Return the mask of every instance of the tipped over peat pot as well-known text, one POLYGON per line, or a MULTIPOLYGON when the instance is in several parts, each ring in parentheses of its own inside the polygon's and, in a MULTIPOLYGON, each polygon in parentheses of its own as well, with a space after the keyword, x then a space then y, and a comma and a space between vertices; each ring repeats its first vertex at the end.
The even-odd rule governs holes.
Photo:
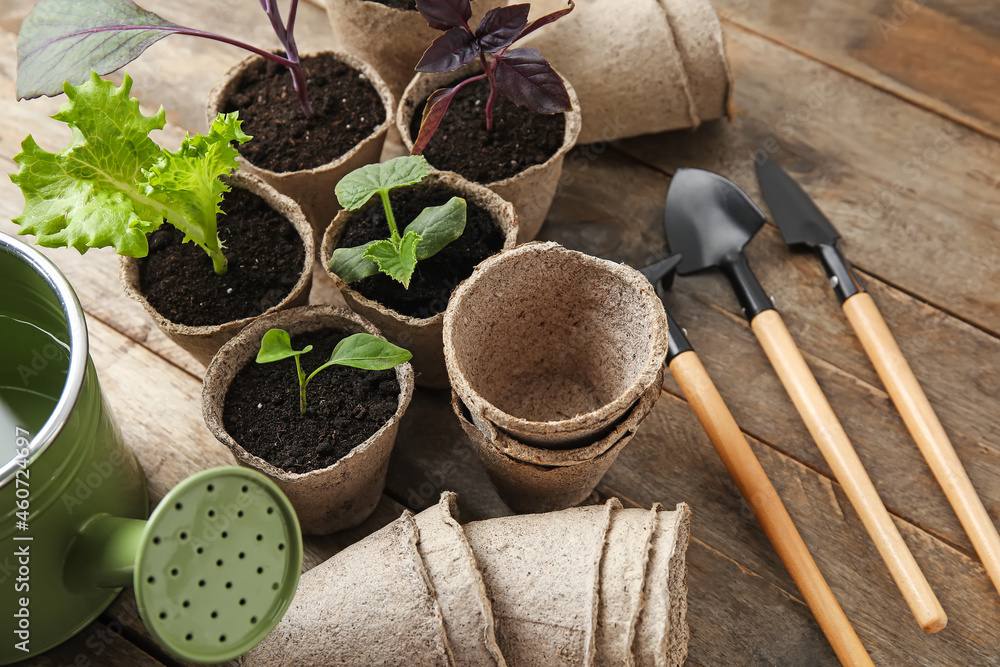
POLYGON ((385 237, 387 227, 381 202, 375 197, 358 211, 342 210, 326 231, 320 251, 322 265, 341 293, 350 308, 375 324, 389 340, 410 351, 418 385, 439 388, 449 387, 444 360, 442 337, 443 315, 453 290, 470 275, 477 264, 500 251, 513 248, 516 243, 518 223, 513 206, 488 189, 451 173, 433 172, 418 185, 393 190, 389 196, 397 219, 408 222, 414 219, 425 207, 442 205, 455 196, 465 198, 467 205, 466 228, 462 235, 435 255, 418 263, 409 288, 381 273, 348 285, 329 269, 332 253, 341 245, 352 247, 385 237))
POLYGON ((215 275, 210 258, 193 243, 183 243, 183 234, 167 225, 149 235, 150 254, 144 258, 120 257, 120 278, 126 294, 142 306, 165 335, 206 365, 219 348, 257 316, 308 303, 315 252, 312 231, 297 204, 252 175, 238 171, 226 180, 233 187, 220 204, 226 215, 218 215, 219 234, 230 266, 224 276, 215 275))
MULTIPOLYGON (((426 20, 416 9, 416 0, 326 0, 326 7, 335 42, 340 48, 356 55, 368 62, 382 75, 395 98, 399 100, 407 85, 416 74, 414 68, 427 48, 440 32, 429 27, 426 20)), ((506 0, 471 0, 472 17, 469 23, 474 28, 490 9, 508 4, 506 0)))
POLYGON ((241 169, 257 176, 298 203, 312 226, 317 240, 340 208, 333 189, 343 176, 364 165, 378 161, 388 130, 394 121, 395 101, 384 81, 372 67, 355 56, 337 51, 324 51, 302 57, 311 102, 316 116, 308 119, 304 116, 287 69, 259 56, 251 56, 233 66, 214 87, 209 96, 206 109, 209 122, 220 112, 239 111, 243 130, 254 139, 239 147, 241 169))
POLYGON ((400 420, 413 394, 413 371, 408 362, 386 371, 370 371, 334 365, 316 376, 308 387, 308 410, 305 416, 299 413, 299 385, 292 359, 266 364, 254 362, 265 332, 275 327, 289 332, 295 350, 313 344, 314 349, 300 358, 307 374, 330 358, 334 345, 347 335, 362 332, 380 336, 379 331, 362 317, 345 309, 328 306, 309 306, 280 312, 259 319, 226 344, 211 362, 203 384, 203 407, 205 422, 215 437, 232 451, 240 465, 257 469, 275 481, 295 507, 304 534, 326 534, 358 525, 374 511, 384 487, 386 473, 400 420))
MULTIPOLYGON (((726 52, 720 19, 708 0, 629 0, 626 8, 621 0, 577 0, 576 9, 560 21, 559 29, 536 31, 526 38, 523 45, 539 49, 561 73, 574 82, 583 110, 583 126, 578 142, 584 144, 685 128, 697 128, 701 122, 732 115, 733 79, 726 52)), ((565 8, 566 0, 532 0, 532 10, 543 14, 565 8)))
MULTIPOLYGON (((580 103, 571 84, 563 78, 572 106, 571 111, 551 115, 535 113, 517 106, 505 97, 499 95, 494 112, 494 129, 487 132, 484 112, 489 96, 489 85, 485 80, 466 86, 456 96, 436 133, 423 154, 435 169, 456 172, 469 180, 482 184, 513 204, 519 221, 518 243, 532 241, 538 234, 556 194, 566 153, 576 144, 581 128, 580 103)), ((410 82, 399 105, 396 120, 397 127, 408 150, 412 150, 427 98, 432 92, 481 73, 481 65, 475 63, 455 71, 436 74, 421 73, 410 82)))

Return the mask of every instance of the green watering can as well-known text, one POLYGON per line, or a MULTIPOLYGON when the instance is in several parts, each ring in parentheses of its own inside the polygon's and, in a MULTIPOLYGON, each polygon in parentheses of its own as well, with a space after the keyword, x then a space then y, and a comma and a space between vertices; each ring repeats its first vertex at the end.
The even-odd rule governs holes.
POLYGON ((185 480, 168 493, 148 519, 148 498, 143 472, 124 440, 102 392, 89 351, 86 324, 78 299, 62 273, 38 251, 0 233, 0 566, 0 666, 41 654, 82 630, 106 609, 125 586, 133 585, 140 613, 149 632, 163 647, 184 660, 202 663, 222 662, 241 655, 262 640, 283 616, 294 594, 302 565, 302 540, 295 513, 283 493, 265 476, 246 468, 226 467, 203 471, 185 480))

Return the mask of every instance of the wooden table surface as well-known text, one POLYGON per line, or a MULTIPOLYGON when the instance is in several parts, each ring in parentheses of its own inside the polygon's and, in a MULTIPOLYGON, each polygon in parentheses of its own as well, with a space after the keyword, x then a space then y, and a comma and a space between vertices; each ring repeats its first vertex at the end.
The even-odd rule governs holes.
MULTIPOLYGON (((856 265, 930 398, 993 519, 1000 523, 1000 55, 1000 6, 987 0, 713 0, 722 18, 737 83, 735 121, 706 123, 702 128, 574 149, 541 238, 639 266, 667 253, 661 222, 664 197, 675 168, 692 165, 722 172, 761 202, 751 165, 754 154, 763 150, 795 176, 840 229, 845 253, 856 265)), ((949 615, 948 628, 931 636, 920 632, 877 553, 764 357, 721 274, 678 279, 667 305, 682 323, 769 475, 843 608, 877 665, 1000 665, 1000 600, 827 286, 821 265, 810 255, 793 254, 770 224, 747 247, 751 263, 783 313, 906 541, 949 615)), ((630 505, 689 503, 694 510, 688 562, 690 644, 688 665, 696 667, 751 665, 836 665, 835 656, 671 377, 654 411, 597 489, 630 505)), ((119 287, 117 258, 110 252, 45 251, 65 271, 87 311, 94 362, 129 443, 143 464, 154 499, 197 470, 235 462, 202 424, 200 401, 202 366, 167 340, 119 287)), ((390 521, 405 508, 422 509, 446 489, 456 490, 465 521, 506 514, 441 392, 418 391, 400 429, 383 502, 361 529, 307 542, 307 569, 390 521)), ((133 92, 151 111, 163 104, 170 125, 162 141, 175 146, 184 130, 204 130, 203 101, 219 75, 244 54, 219 43, 170 36, 127 67, 136 82, 133 92)), ((48 118, 63 100, 14 101, 16 32, 32 0, 4 0, 0 10, 0 169, 12 172, 19 143, 29 131, 49 151, 64 147, 69 133, 48 118)), ((129 589, 92 627, 32 665, 177 665, 144 631, 129 589)), ((174 21, 275 45, 264 17, 252 0, 153 0, 142 4, 174 21)), ((299 44, 304 51, 331 46, 327 19, 319 3, 300 7, 299 44)), ((11 233, 24 200, 6 177, 0 183, 0 230, 11 233)), ((314 301, 330 299, 329 290, 316 289, 314 301)))

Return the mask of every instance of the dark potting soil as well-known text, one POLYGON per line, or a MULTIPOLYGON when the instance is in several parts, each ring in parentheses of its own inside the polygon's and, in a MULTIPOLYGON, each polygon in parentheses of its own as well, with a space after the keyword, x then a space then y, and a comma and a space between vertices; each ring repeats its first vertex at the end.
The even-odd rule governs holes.
POLYGON ((222 209, 227 213, 216 218, 228 265, 227 274, 216 276, 210 257, 193 242, 183 243, 183 234, 168 223, 148 236, 149 255, 138 262, 140 287, 151 306, 166 318, 176 323, 192 326, 214 325, 259 315, 282 301, 296 284, 304 267, 305 253, 301 238, 292 224, 274 210, 260 197, 245 190, 234 188, 223 198, 222 209))
MULTIPOLYGON (((286 360, 258 365, 253 359, 235 376, 225 399, 223 422, 228 433, 247 451, 286 471, 302 473, 331 466, 380 429, 397 410, 400 390, 395 370, 371 371, 336 365, 323 370, 307 386, 307 414, 301 415, 299 407, 299 388, 293 359, 286 360)), ((336 344, 348 334, 338 330, 327 329, 311 333, 292 336, 293 349, 302 349, 307 345, 313 345, 313 350, 299 357, 306 377, 329 358, 336 344)))
MULTIPOLYGON (((488 82, 484 80, 467 86, 458 93, 433 138, 423 153, 429 162, 439 169, 457 172, 470 180, 485 184, 510 177, 532 166, 546 162, 559 150, 564 140, 565 122, 564 114, 538 114, 516 105, 501 95, 495 103, 493 131, 487 131, 485 110, 490 90, 488 82)), ((423 112, 423 105, 414 114, 410 129, 412 138, 417 136, 423 112)))
MULTIPOLYGON (((502 249, 504 241, 503 232, 488 211, 467 200, 467 214, 466 227, 462 235, 433 256, 418 263, 408 289, 390 277, 380 273, 352 283, 350 287, 364 296, 404 315, 420 318, 430 317, 445 310, 451 293, 460 282, 469 276, 476 265, 502 249)), ((413 187, 398 189, 390 192, 390 199, 400 232, 426 207, 442 205, 459 193, 442 184, 422 184, 413 187)), ((370 241, 388 238, 389 231, 381 201, 376 196, 352 216, 339 243, 339 247, 352 247, 362 245, 370 241)))
POLYGON ((339 158, 372 133, 374 129, 385 121, 385 110, 377 91, 364 74, 336 60, 328 54, 302 59, 310 102, 316 114, 311 118, 305 117, 293 86, 292 78, 287 68, 267 60, 259 61, 245 73, 231 98, 224 101, 224 111, 228 113, 238 110, 243 121, 242 130, 254 138, 238 148, 240 153, 255 166, 279 172, 316 168, 339 158))
POLYGON ((379 4, 381 4, 393 9, 408 10, 416 10, 416 0, 367 0, 379 4))

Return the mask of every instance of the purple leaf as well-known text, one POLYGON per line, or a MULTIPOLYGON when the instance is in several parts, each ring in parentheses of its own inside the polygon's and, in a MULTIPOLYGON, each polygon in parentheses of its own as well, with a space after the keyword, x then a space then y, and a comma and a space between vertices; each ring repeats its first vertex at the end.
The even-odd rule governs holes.
POLYGON ((516 104, 539 113, 555 113, 567 111, 572 108, 569 96, 562 79, 539 53, 537 49, 529 48, 517 48, 509 51, 501 57, 495 56, 497 63, 495 71, 495 79, 500 92, 516 104))
POLYGON ((440 89, 435 91, 429 96, 425 106, 419 132, 410 155, 421 155, 424 150, 434 136, 458 90, 459 86, 448 89, 440 89))
POLYGON ((417 9, 431 27, 441 31, 456 27, 468 27, 468 21, 471 17, 472 13, 470 0, 416 0, 417 9))
POLYGON ((568 0, 569 4, 568 8, 545 15, 533 21, 524 28, 519 35, 518 39, 525 37, 536 30, 565 16, 573 10, 575 6, 574 0, 568 0))
POLYGON ((522 29, 526 26, 530 8, 529 4, 519 4, 503 7, 494 8, 487 13, 476 30, 476 36, 483 51, 493 53, 510 46, 518 39, 522 29))
POLYGON ((474 35, 463 28, 452 28, 436 39, 425 52, 415 68, 418 72, 432 72, 436 73, 452 71, 474 60, 480 51, 479 45, 474 35))

